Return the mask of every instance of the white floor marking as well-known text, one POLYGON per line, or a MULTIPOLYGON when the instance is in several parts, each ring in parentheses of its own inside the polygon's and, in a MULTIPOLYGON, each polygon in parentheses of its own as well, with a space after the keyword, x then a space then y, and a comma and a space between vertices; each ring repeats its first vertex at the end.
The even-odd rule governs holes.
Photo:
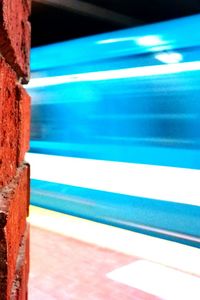
POLYGON ((117 162, 67 157, 50 155, 27 153, 26 159, 31 165, 31 178, 41 180, 58 183, 105 191, 128 195, 182 203, 200 206, 200 190, 199 186, 200 178, 200 170, 187 169, 181 168, 158 166, 153 165, 137 164, 117 162))
POLYGON ((167 300, 200 300, 200 278, 186 273, 183 273, 177 270, 161 265, 143 260, 139 260, 115 270, 107 274, 107 277, 118 282, 125 284, 132 287, 167 300))

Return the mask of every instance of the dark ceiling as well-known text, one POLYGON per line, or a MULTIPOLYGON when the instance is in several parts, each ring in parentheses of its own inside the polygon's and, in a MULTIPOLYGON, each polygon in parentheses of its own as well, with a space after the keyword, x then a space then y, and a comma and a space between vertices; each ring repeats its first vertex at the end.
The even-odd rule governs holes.
POLYGON ((32 15, 31 19, 32 25, 32 46, 35 46, 52 43, 89 35, 116 30, 117 29, 137 26, 141 24, 147 24, 159 21, 171 19, 194 14, 200 13, 200 0, 89 0, 85 1, 79 0, 32 0, 32 15))

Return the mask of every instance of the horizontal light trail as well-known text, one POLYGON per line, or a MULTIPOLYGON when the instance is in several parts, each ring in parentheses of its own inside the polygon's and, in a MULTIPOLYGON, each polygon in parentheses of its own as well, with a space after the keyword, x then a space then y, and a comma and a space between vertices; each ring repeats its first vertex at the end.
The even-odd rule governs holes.
POLYGON ((31 165, 31 178, 34 179, 58 183, 92 189, 122 194, 127 195, 174 202, 200 206, 200 191, 199 187, 200 177, 200 170, 187 169, 181 168, 159 166, 151 165, 127 163, 88 159, 66 157, 50 155, 27 153, 26 159, 31 165))
POLYGON ((119 219, 115 220, 114 218, 107 218, 107 220, 112 222, 113 225, 113 222, 118 222, 118 224, 122 224, 123 226, 125 225, 130 227, 131 226, 135 228, 136 229, 140 229, 144 231, 148 231, 152 233, 158 233, 164 236, 169 236, 174 237, 180 239, 184 239, 188 241, 200 243, 200 238, 198 237, 192 236, 187 234, 176 232, 171 231, 154 227, 136 223, 132 222, 123 221, 122 223, 119 219))
POLYGON ((63 84, 67 83, 87 81, 94 81, 109 80, 127 78, 142 77, 147 76, 160 75, 178 73, 185 72, 196 71, 200 70, 200 61, 194 61, 192 62, 178 63, 172 64, 149 66, 130 68, 104 71, 75 74, 58 76, 38 78, 33 78, 27 86, 27 88, 33 88, 63 84))

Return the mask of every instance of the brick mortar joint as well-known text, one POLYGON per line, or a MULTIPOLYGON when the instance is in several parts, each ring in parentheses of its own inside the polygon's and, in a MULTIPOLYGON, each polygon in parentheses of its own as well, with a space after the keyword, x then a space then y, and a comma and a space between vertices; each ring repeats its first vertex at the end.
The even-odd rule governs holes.
POLYGON ((29 238, 29 233, 30 227, 28 222, 26 228, 24 235, 22 237, 20 244, 16 265, 15 278, 12 285, 11 292, 11 299, 16 299, 12 297, 15 297, 18 289, 20 288, 21 284, 21 277, 23 270, 23 266, 28 264, 27 257, 26 258, 27 252, 28 248, 29 250, 29 244, 28 246, 27 241, 29 238))
POLYGON ((11 202, 13 197, 14 197, 16 191, 15 190, 20 180, 20 176, 23 172, 23 170, 29 166, 25 161, 21 163, 21 165, 17 168, 17 172, 15 177, 5 186, 0 190, 0 228, 4 228, 7 222, 8 210, 9 204, 8 206, 8 201, 11 202), (2 209, 3 208, 5 209, 2 209))

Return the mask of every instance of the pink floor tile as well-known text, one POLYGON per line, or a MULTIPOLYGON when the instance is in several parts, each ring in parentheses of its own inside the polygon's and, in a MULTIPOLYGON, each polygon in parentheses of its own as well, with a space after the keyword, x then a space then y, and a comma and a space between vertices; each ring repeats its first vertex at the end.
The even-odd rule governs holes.
POLYGON ((29 284, 29 300, 51 300, 55 299, 62 300, 135 300, 154 300, 159 298, 150 295, 138 290, 116 282, 106 277, 107 273, 119 267, 137 260, 136 258, 88 244, 47 231, 31 226, 31 268, 29 284))

